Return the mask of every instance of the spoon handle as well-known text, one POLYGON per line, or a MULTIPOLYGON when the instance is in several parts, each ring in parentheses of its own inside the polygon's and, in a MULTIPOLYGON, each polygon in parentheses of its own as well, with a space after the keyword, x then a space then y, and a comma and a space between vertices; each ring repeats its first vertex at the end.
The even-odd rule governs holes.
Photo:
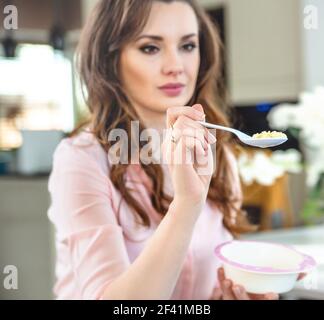
POLYGON ((218 129, 231 132, 235 134, 237 133, 237 130, 231 128, 218 125, 212 124, 207 122, 201 121, 197 121, 201 124, 207 128, 218 129))

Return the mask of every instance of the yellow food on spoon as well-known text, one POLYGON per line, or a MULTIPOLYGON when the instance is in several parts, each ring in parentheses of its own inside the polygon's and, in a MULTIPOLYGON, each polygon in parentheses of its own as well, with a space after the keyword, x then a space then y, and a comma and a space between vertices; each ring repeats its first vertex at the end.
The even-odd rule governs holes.
POLYGON ((268 138, 287 138, 286 134, 282 133, 283 132, 271 131, 262 131, 264 132, 254 134, 252 137, 253 138, 259 139, 268 138))

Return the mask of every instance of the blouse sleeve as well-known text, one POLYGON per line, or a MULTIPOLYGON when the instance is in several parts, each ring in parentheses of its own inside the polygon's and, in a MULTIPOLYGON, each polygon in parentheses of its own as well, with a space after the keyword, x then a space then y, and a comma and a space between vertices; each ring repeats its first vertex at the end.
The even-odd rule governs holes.
POLYGON ((55 225, 58 239, 68 250, 71 267, 77 280, 77 285, 83 299, 100 299, 107 285, 127 269, 130 264, 121 228, 117 222, 112 203, 111 182, 107 175, 94 158, 83 149, 63 140, 55 152, 52 171, 49 182, 49 190, 51 197, 51 212, 50 217, 55 225))

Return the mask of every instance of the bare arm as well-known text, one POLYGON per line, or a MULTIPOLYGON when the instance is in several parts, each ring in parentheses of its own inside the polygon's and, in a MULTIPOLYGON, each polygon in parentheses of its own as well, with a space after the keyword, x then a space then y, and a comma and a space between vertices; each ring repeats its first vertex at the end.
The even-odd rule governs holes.
POLYGON ((173 291, 182 267, 190 242, 195 223, 199 213, 193 209, 189 210, 173 201, 167 214, 160 224, 142 252, 126 272, 116 279, 109 285, 104 294, 104 299, 169 299, 173 291))

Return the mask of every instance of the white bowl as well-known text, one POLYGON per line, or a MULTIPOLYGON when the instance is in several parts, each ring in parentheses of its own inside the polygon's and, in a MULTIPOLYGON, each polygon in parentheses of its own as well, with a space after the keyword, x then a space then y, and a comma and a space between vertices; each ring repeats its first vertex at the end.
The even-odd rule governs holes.
POLYGON ((251 241, 234 240, 221 244, 215 248, 215 253, 222 263, 225 271, 226 278, 232 280, 234 284, 243 286, 248 293, 263 294, 271 292, 278 293, 284 293, 290 291, 294 286, 299 274, 303 272, 310 272, 316 265, 315 260, 309 256, 296 251, 293 247, 275 243, 251 241))

